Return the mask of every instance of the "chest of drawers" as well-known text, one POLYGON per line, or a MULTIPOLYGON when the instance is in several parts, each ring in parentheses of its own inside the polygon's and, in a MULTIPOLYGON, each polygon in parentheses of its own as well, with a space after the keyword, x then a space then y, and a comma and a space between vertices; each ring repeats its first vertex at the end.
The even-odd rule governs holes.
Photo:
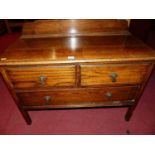
POLYGON ((155 56, 155 52, 140 41, 134 38, 127 30, 127 22, 123 20, 44 20, 31 23, 26 23, 23 29, 23 35, 4 52, 0 56, 0 70, 3 78, 10 92, 23 116, 28 124, 31 124, 31 119, 28 113, 29 110, 36 110, 68 108, 105 107, 129 107, 125 117, 127 121, 131 118, 133 112, 136 106, 154 66, 155 56))

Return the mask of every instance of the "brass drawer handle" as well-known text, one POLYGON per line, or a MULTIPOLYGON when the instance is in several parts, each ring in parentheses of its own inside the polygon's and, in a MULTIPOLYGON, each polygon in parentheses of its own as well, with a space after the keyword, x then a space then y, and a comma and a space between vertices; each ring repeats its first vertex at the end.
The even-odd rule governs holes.
POLYGON ((45 105, 46 103, 47 105, 51 103, 51 98, 52 100, 51 96, 46 96, 44 97, 45 101, 45 105))
POLYGON ((107 92, 106 95, 109 99, 111 99, 113 95, 111 92, 107 92))
POLYGON ((116 82, 118 80, 116 79, 118 76, 118 74, 114 72, 115 73, 111 73, 110 76, 112 80, 112 82, 116 82))
POLYGON ((40 85, 43 86, 45 85, 47 78, 46 76, 40 76, 39 79, 40 85))

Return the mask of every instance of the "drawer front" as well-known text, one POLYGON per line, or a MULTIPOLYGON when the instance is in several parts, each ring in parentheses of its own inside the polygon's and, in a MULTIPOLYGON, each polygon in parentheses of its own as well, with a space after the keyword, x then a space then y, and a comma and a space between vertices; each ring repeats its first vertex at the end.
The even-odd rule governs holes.
POLYGON ((26 106, 36 106, 55 105, 73 105, 77 103, 80 104, 87 102, 99 102, 118 101, 133 100, 138 91, 138 87, 130 86, 127 86, 123 87, 105 87, 101 89, 99 88, 93 88, 85 89, 87 88, 72 89, 56 90, 51 91, 33 92, 26 92, 18 93, 17 95, 22 104, 26 106))
POLYGON ((15 89, 30 88, 49 87, 69 86, 74 86, 75 84, 75 66, 59 66, 57 67, 46 67, 20 68, 7 68, 7 74, 12 84, 15 89))
POLYGON ((150 64, 111 64, 107 65, 82 65, 81 68, 81 85, 93 85, 110 84, 138 84, 142 82, 143 82, 144 79, 150 66, 150 64))

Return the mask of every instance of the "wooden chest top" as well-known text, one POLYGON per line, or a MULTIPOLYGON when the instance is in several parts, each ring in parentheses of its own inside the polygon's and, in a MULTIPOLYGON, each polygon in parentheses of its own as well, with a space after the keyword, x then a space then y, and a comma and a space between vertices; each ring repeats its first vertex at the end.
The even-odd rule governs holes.
MULTIPOLYGON (((105 62, 136 61, 150 61, 155 60, 155 52, 141 41, 133 37, 127 30, 127 26, 122 20, 122 28, 119 20, 115 23, 115 29, 111 29, 113 25, 110 25, 105 28, 104 26, 105 20, 94 20, 90 22, 90 20, 83 20, 86 22, 75 20, 77 22, 70 22, 70 20, 62 20, 59 24, 55 24, 57 20, 53 20, 52 22, 46 21, 44 26, 49 26, 47 24, 53 24, 53 26, 50 30, 48 27, 43 29, 42 21, 36 24, 35 31, 29 27, 32 25, 29 23, 24 27, 23 31, 23 35, 16 41, 4 52, 0 56, 0 65, 40 64, 66 63, 81 62, 105 62), (75 29, 77 25, 79 29, 81 23, 81 33, 75 29), (61 22, 66 23, 64 30, 61 26, 61 22), (95 26, 91 26, 92 22, 100 23, 95 26), (42 29, 48 31, 47 35, 45 31, 41 31, 42 29), (55 30, 59 25, 59 29, 55 30), (70 30, 70 33, 66 33, 70 30), (59 30, 61 32, 56 32, 59 30)), ((106 26, 110 20, 107 20, 106 26)))

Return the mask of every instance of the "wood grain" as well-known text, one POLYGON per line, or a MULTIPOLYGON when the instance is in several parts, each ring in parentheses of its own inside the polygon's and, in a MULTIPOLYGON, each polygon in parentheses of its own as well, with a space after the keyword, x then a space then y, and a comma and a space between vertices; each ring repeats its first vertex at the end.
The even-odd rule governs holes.
POLYGON ((88 62, 125 62, 142 61, 140 62, 147 61, 153 61, 155 58, 155 52, 144 44, 144 43, 136 39, 132 36, 128 35, 120 36, 102 36, 80 37, 73 37, 53 38, 21 39, 19 39, 13 44, 5 51, 0 54, 0 65, 19 65, 42 64, 55 64, 65 63, 88 62), (74 57, 74 59, 70 60, 67 58, 70 56, 74 57))
POLYGON ((88 20, 90 19, 85 20, 81 19, 77 20, 71 19, 64 19, 59 20, 38 20, 33 23, 27 23, 24 25, 23 32, 24 37, 30 37, 37 36, 41 37, 44 33, 45 34, 52 36, 56 36, 61 37, 59 36, 78 35, 80 34, 85 35, 95 33, 95 34, 98 33, 99 34, 105 32, 116 32, 116 30, 120 32, 123 31, 127 31, 128 27, 127 21, 125 20, 100 20, 94 19, 88 20))
POLYGON ((14 88, 16 89, 37 88, 41 88, 65 86, 74 86, 75 84, 75 67, 74 65, 72 66, 61 66, 43 67, 37 67, 11 68, 7 68, 7 74, 11 81, 14 88), (45 83, 42 85, 40 81, 40 77, 42 76, 46 77, 45 83))
POLYGON ((94 88, 90 88, 88 89, 84 88, 68 89, 64 89, 58 90, 60 91, 55 90, 39 92, 31 92, 19 93, 17 94, 20 100, 22 105, 33 106, 46 105, 45 96, 49 96, 51 97, 50 105, 64 104, 65 105, 71 105, 76 103, 81 104, 84 102, 95 102, 97 105, 97 102, 116 101, 128 100, 132 100, 135 99, 135 96, 138 91, 138 87, 134 86, 130 86, 126 87, 112 87, 94 88), (106 94, 109 93, 107 92, 112 93, 112 97, 108 98, 106 94))
POLYGON ((87 108, 87 109, 90 108, 99 108, 108 107, 106 108, 115 107, 128 107, 133 105, 134 103, 134 101, 132 100, 128 100, 130 101, 112 101, 102 102, 98 102, 96 105, 96 102, 84 102, 81 104, 82 103, 66 104, 53 104, 49 105, 33 106, 23 106, 22 105, 23 109, 28 110, 49 110, 60 109, 58 110, 63 109, 61 110, 66 109, 72 109, 87 108))
POLYGON ((82 65, 81 68, 81 85, 95 85, 110 84, 114 84, 112 85, 119 84, 138 84, 142 83, 144 79, 147 74, 147 70, 151 67, 151 64, 143 63, 145 64, 121 64, 95 65, 82 65), (117 74, 116 81, 117 82, 112 82, 112 78, 111 75, 112 73, 117 74))

